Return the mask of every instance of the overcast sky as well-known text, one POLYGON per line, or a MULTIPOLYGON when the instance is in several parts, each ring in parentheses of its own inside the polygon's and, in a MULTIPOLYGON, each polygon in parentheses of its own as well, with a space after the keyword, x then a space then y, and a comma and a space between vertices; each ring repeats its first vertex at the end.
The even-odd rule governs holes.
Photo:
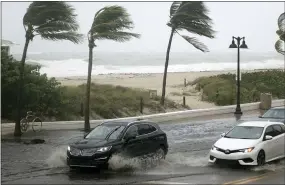
MULTIPOLYGON (((278 37, 276 34, 278 17, 284 10, 284 2, 205 2, 210 12, 210 17, 214 20, 213 28, 217 31, 216 38, 212 39, 197 37, 208 46, 211 51, 229 51, 228 47, 231 42, 231 36, 245 36, 248 45, 251 51, 259 52, 260 51, 274 51, 274 45, 278 37)), ((125 51, 148 52, 165 52, 170 34, 170 29, 166 24, 168 20, 170 6, 173 2, 70 2, 76 9, 80 26, 80 32, 86 34, 90 28, 94 15, 98 10, 107 5, 122 5, 128 10, 135 24, 135 28, 131 31, 141 34, 141 38, 132 40, 125 43, 118 43, 111 41, 98 41, 96 50, 105 51, 125 51)), ((12 51, 16 53, 21 53, 24 45, 25 34, 22 23, 22 19, 30 2, 2 2, 2 38, 18 43, 20 45, 12 47, 12 51)), ((77 51, 84 52, 88 52, 88 47, 86 42, 79 45, 75 45, 70 42, 66 41, 55 42, 42 40, 38 35, 29 46, 29 53, 34 52, 73 52, 77 51)), ((178 35, 175 35, 172 47, 173 52, 197 51, 178 35)))

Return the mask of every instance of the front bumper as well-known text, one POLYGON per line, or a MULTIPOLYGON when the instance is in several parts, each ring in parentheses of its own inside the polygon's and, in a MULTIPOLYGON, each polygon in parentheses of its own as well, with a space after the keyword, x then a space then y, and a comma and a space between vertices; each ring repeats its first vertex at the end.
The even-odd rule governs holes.
POLYGON ((220 151, 214 150, 211 149, 210 153, 209 154, 209 160, 207 160, 211 163, 216 163, 220 162, 229 163, 237 163, 241 165, 257 165, 257 160, 256 162, 257 156, 257 152, 255 151, 253 151, 249 153, 238 152, 234 153, 226 154, 220 151))
POLYGON ((73 156, 69 154, 67 156, 67 165, 70 167, 88 167, 99 168, 108 166, 108 162, 110 157, 109 155, 91 156, 92 157, 80 156, 73 156))

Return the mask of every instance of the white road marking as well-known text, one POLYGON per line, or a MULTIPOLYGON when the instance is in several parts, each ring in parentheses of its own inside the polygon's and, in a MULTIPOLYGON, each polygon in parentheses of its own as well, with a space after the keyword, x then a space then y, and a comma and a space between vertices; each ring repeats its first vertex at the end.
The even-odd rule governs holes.
POLYGON ((143 184, 165 184, 168 185, 166 184, 171 185, 177 184, 178 185, 183 185, 188 184, 189 185, 189 183, 180 182, 176 182, 164 181, 149 181, 147 182, 143 182, 143 184))

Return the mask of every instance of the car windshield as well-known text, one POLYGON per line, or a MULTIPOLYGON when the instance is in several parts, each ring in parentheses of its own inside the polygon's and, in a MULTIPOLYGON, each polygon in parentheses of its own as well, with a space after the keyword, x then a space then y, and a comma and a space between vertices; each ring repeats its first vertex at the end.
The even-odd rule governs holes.
POLYGON ((234 128, 223 137, 227 138, 242 139, 259 139, 261 136, 264 128, 262 127, 243 126, 242 126, 237 126, 234 128))
POLYGON ((267 111, 262 117, 263 118, 274 118, 285 119, 285 109, 271 109, 267 111))
POLYGON ((101 125, 96 127, 84 138, 91 139, 117 139, 123 130, 124 130, 125 126, 117 125, 101 125))

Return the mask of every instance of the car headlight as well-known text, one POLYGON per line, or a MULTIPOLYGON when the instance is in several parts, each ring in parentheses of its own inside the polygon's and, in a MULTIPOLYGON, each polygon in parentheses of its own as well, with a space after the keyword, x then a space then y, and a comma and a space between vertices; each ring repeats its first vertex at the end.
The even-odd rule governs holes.
POLYGON ((240 152, 249 153, 253 151, 254 147, 252 147, 248 148, 239 150, 240 152))
POLYGON ((71 149, 69 145, 67 148, 67 151, 69 151, 69 153, 71 149))
POLYGON ((212 149, 213 150, 217 150, 217 149, 213 144, 212 149))
POLYGON ((102 147, 97 149, 97 152, 105 152, 109 151, 112 147, 113 146, 110 146, 106 147, 102 147))

